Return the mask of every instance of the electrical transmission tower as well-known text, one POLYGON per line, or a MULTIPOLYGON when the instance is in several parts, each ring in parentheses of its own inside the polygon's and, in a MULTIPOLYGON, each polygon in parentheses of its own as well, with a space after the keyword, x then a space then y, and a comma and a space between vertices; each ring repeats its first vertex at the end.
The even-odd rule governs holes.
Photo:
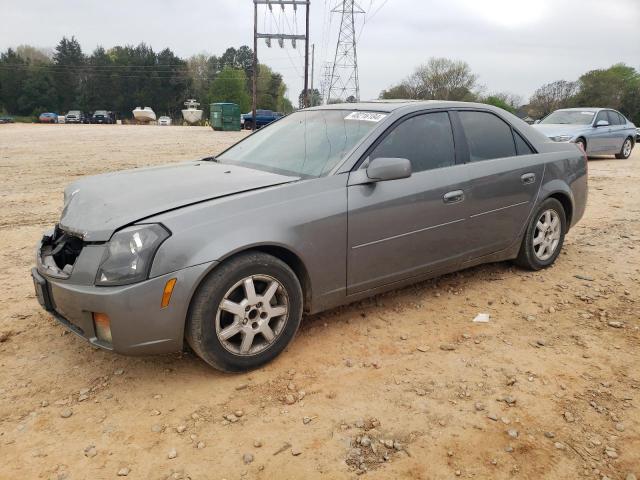
POLYGON ((325 62, 322 68, 321 81, 320 93, 322 98, 325 103, 328 97, 328 91, 331 79, 332 65, 330 62, 325 62))
POLYGON ((355 15, 365 13, 354 0, 340 0, 341 5, 334 8, 331 13, 341 13, 341 20, 337 45, 328 85, 325 103, 338 99, 345 101, 359 101, 360 96, 358 70, 355 25, 355 15))

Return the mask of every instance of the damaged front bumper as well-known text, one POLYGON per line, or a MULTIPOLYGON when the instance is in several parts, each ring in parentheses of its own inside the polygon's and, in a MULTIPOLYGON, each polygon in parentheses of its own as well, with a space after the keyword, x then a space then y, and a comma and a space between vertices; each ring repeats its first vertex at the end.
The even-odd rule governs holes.
POLYGON ((37 298, 44 309, 49 312, 67 329, 98 347, 119 353, 131 355, 144 355, 174 352, 183 349, 184 326, 191 297, 200 281, 213 266, 213 261, 156 277, 136 284, 121 286, 94 286, 96 273, 105 249, 105 243, 83 243, 72 263, 60 264, 73 258, 71 254, 62 260, 55 257, 57 248, 58 255, 65 247, 56 242, 64 232, 57 230, 46 233, 38 247, 36 258, 37 266, 31 270, 37 298), (101 338, 96 329, 95 314, 105 315, 109 319, 111 335, 109 339, 101 338), (166 283, 175 277, 176 281, 168 307, 161 308, 162 296, 166 283))

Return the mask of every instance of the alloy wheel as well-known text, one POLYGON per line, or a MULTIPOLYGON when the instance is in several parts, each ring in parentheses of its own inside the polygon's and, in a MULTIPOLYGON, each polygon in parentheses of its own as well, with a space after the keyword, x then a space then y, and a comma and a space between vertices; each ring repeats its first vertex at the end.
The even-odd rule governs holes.
POLYGON ((289 306, 289 298, 283 285, 273 277, 266 275, 252 275, 237 282, 226 292, 218 307, 215 320, 215 327, 217 336, 222 346, 228 351, 236 355, 246 356, 259 354, 271 346, 276 340, 283 330, 288 318, 289 306))
POLYGON ((627 139, 624 144, 623 147, 623 155, 625 158, 630 156, 631 155, 632 147, 632 143, 630 139, 627 139))
POLYGON ((548 209, 541 214, 537 221, 533 236, 533 247, 536 257, 541 261, 545 261, 552 257, 556 250, 560 241, 562 224, 558 212, 552 209, 548 209))

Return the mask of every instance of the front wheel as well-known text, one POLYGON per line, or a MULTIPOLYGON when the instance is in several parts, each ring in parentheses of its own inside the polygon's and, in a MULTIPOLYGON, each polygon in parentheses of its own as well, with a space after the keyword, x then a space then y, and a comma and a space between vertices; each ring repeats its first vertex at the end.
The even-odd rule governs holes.
POLYGON ((630 156, 632 152, 633 148, 633 142, 631 138, 627 138, 623 144, 622 148, 619 154, 616 154, 616 158, 619 159, 628 159, 630 156))
POLYGON ((249 252, 233 258, 219 266, 205 279, 196 292, 190 308, 186 332, 186 338, 190 346, 205 362, 218 369, 229 372, 239 372, 257 368, 270 361, 283 351, 293 338, 300 324, 303 310, 303 295, 299 280, 289 266, 275 257, 259 252, 249 252))
POLYGON ((566 231, 566 215, 562 204, 554 198, 548 198, 541 204, 532 217, 524 236, 516 262, 521 267, 536 271, 548 267, 554 263, 562 248, 566 231))

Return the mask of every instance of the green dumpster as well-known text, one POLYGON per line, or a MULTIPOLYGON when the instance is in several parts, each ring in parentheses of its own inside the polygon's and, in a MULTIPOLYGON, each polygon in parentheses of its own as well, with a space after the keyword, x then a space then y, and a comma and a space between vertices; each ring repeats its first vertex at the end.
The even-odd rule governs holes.
POLYGON ((240 119, 241 117, 239 105, 232 103, 212 103, 210 106, 210 122, 213 129, 219 131, 241 131, 241 124, 240 119))

